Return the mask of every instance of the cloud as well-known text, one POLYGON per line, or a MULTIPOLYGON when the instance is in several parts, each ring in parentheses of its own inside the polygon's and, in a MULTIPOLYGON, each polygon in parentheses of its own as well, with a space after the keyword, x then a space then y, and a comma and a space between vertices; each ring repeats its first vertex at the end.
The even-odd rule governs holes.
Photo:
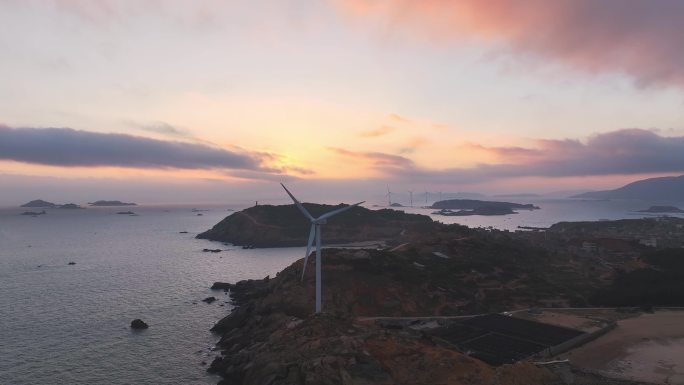
POLYGON ((384 24, 391 30, 397 30, 439 42, 473 39, 486 40, 502 48, 505 52, 548 59, 575 69, 591 73, 621 73, 629 76, 642 86, 684 85, 684 22, 684 1, 677 0, 473 0, 341 0, 336 2, 346 13, 362 19, 369 19, 373 25, 384 24))
POLYGON ((128 121, 127 120, 127 124, 139 129, 143 131, 151 132, 159 134, 173 137, 190 138, 194 138, 194 136, 184 129, 177 127, 165 122, 161 121, 153 122, 145 124, 128 121))
POLYGON ((653 131, 640 129, 624 129, 595 135, 583 142, 575 139, 555 140, 538 140, 534 142, 536 148, 512 147, 486 147, 479 145, 469 145, 498 156, 503 162, 495 164, 481 164, 468 168, 426 168, 418 165, 408 158, 396 155, 372 152, 356 152, 339 149, 333 149, 339 155, 366 161, 376 170, 389 177, 413 182, 440 183, 474 183, 500 179, 531 177, 555 178, 564 177, 653 174, 658 173, 684 173, 684 136, 662 136, 653 131))
POLYGON ((262 166, 265 156, 261 154, 247 152, 232 151, 200 144, 160 140, 122 134, 100 133, 63 128, 11 128, 0 125, 0 159, 27 163, 66 167, 90 167, 107 166, 152 169, 231 169, 278 172, 262 166))
POLYGON ((423 146, 428 143, 427 139, 423 137, 414 137, 407 142, 399 149, 399 153, 404 155, 413 153, 419 148, 423 146))
POLYGON ((380 127, 375 129, 373 129, 364 131, 359 134, 362 137, 371 138, 383 136, 388 134, 396 130, 396 128, 391 126, 384 125, 380 127))
POLYGON ((360 152, 352 151, 340 148, 330 147, 328 149, 338 155, 353 159, 364 161, 369 163, 371 167, 388 172, 393 171, 391 170, 399 171, 403 169, 413 169, 416 167, 413 161, 407 158, 402 156, 376 152, 360 152))
POLYGON ((410 123, 411 121, 411 120, 398 114, 394 113, 393 113, 388 116, 392 119, 392 120, 403 123, 410 123))

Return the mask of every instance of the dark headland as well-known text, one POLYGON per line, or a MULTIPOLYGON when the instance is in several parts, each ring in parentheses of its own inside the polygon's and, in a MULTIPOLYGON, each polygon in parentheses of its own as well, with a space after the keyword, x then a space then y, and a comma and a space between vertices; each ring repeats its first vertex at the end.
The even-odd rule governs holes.
MULTIPOLYGON (((570 374, 578 385, 599 384, 623 385, 639 383, 605 378, 566 364, 534 366, 533 362, 553 360, 545 352, 544 342, 511 346, 517 337, 482 335, 482 323, 524 324, 528 331, 549 329, 548 324, 497 315, 471 319, 466 316, 554 306, 562 308, 605 306, 642 307, 684 305, 684 249, 679 248, 684 240, 684 221, 669 217, 666 221, 650 219, 594 223, 563 223, 549 229, 545 237, 536 232, 515 233, 420 221, 411 231, 395 231, 385 240, 396 246, 373 250, 323 249, 323 315, 313 315, 315 278, 312 258, 303 283, 300 279, 303 259, 298 260, 272 278, 215 284, 211 289, 228 291, 236 308, 211 329, 220 335, 221 356, 213 361, 208 370, 223 376, 222 384, 473 384, 562 385, 570 374), (640 245, 637 237, 658 232, 673 237, 672 248, 657 248, 640 245), (575 244, 593 240, 607 249, 576 250, 575 244), (612 233, 637 238, 609 241, 612 233), (609 247, 617 242, 621 248, 613 252, 609 247), (537 353, 519 355, 514 349, 537 353)), ((264 206, 255 224, 253 213, 246 220, 261 229, 271 229, 270 240, 294 242, 295 236, 275 213, 284 208, 280 206, 264 206)), ((370 214, 360 211, 333 232, 346 235, 347 227, 359 227, 354 216, 370 214)), ((307 233, 306 223, 296 231, 307 233)), ((351 236, 348 241, 368 240, 351 236)))

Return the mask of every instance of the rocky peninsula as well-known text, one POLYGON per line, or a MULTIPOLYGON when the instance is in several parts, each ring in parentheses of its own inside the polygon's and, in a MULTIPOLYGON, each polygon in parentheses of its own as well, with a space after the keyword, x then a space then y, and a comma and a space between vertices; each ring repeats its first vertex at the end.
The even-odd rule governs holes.
MULTIPOLYGON (((323 250, 323 314, 313 314, 315 278, 312 258, 304 280, 300 281, 303 259, 298 260, 273 277, 229 283, 215 282, 211 289, 228 291, 233 302, 232 312, 215 324, 212 331, 220 335, 219 349, 221 353, 209 366, 208 371, 222 375, 222 385, 235 384, 472 384, 565 385, 569 375, 574 384, 638 384, 630 381, 603 378, 566 364, 561 371, 550 366, 537 366, 532 363, 545 357, 494 363, 444 340, 439 333, 430 332, 427 325, 467 339, 468 327, 462 320, 478 314, 509 314, 514 310, 548 307, 572 308, 612 305, 643 308, 647 302, 672 306, 684 304, 682 296, 675 293, 658 303, 659 294, 665 286, 679 287, 684 269, 679 248, 645 254, 636 264, 632 256, 624 256, 621 265, 602 263, 593 256, 563 252, 534 243, 513 233, 472 229, 458 225, 445 225, 400 213, 379 212, 405 227, 386 234, 392 246, 381 249, 342 249, 328 248, 323 250), (652 277, 658 275, 663 284, 650 290, 652 277), (448 322, 455 322, 460 326, 452 332, 448 322)), ((273 213, 285 210, 293 221, 300 217, 292 206, 265 206, 246 210, 250 217, 239 215, 235 218, 250 224, 252 231, 272 230, 270 242, 295 241, 283 219, 273 213)), ((349 219, 348 225, 359 226, 357 215, 373 218, 369 210, 363 209, 349 219)), ((332 233, 345 234, 342 227, 332 233)), ((239 223, 231 221, 228 230, 239 223)), ((319 212, 330 209, 318 206, 319 212)), ((316 210, 312 204, 307 209, 316 210)))
MULTIPOLYGON (((198 235, 197 238, 230 243, 239 246, 270 247, 280 247, 301 246, 306 244, 310 223, 293 205, 274 206, 270 205, 259 205, 231 214, 209 230, 198 235)), ((439 226, 427 216, 407 213, 390 209, 372 210, 362 207, 355 207, 335 217, 326 225, 324 239, 326 244, 345 244, 355 242, 390 242, 409 238, 413 235, 427 233, 439 226)), ((343 206, 338 206, 304 203, 307 209, 314 217, 343 206)))

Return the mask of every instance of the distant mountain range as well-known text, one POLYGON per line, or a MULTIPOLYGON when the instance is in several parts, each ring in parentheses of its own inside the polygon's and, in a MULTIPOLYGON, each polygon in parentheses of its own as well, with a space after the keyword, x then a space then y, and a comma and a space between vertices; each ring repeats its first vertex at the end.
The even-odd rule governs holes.
POLYGON ((612 190, 586 192, 572 197, 573 198, 600 199, 634 199, 656 201, 684 201, 684 175, 679 176, 651 178, 630 183, 622 187, 612 190))

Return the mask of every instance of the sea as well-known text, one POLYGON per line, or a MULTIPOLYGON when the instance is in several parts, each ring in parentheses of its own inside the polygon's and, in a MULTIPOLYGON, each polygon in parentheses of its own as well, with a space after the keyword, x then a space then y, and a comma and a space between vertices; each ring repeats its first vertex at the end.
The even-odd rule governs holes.
MULTIPOLYGON (((46 214, 34 217, 19 214, 28 210, 14 207, 0 209, 0 385, 73 384, 215 384, 221 379, 206 373, 206 369, 218 352, 214 350, 218 337, 208 330, 232 309, 228 295, 209 289, 214 281, 230 282, 272 276, 304 255, 305 248, 244 249, 221 243, 195 239, 196 235, 242 207, 227 205, 173 205, 169 206, 104 207, 71 210, 49 209, 46 214), (130 321, 138 317, 150 325, 148 330, 136 331, 130 329, 130 321), (219 299, 210 305, 201 301, 210 295, 219 299), (222 249, 219 253, 203 252, 203 248, 222 249), (116 214, 128 210, 135 212, 136 216, 116 214)), ((637 218, 649 215, 635 212, 649 207, 651 203, 634 201, 588 201, 560 200, 532 201, 542 209, 505 216, 432 217, 443 222, 515 230, 520 226, 545 227, 560 221, 637 218)), ((428 214, 435 210, 413 207, 403 211, 428 214)))

